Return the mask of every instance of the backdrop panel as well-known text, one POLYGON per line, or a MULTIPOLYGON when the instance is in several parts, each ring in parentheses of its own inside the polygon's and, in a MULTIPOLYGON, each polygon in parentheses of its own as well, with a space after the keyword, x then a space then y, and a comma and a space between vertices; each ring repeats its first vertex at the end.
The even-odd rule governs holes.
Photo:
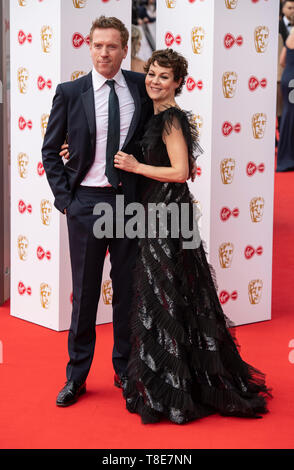
MULTIPOLYGON (((12 89, 11 126, 12 147, 11 230, 11 261, 12 265, 11 288, 11 315, 57 330, 69 329, 72 295, 72 286, 66 220, 53 206, 53 197, 45 176, 41 161, 41 148, 56 87, 59 82, 73 80, 90 71, 92 67, 88 46, 88 36, 93 19, 103 14, 118 17, 131 29, 131 0, 42 0, 14 0, 11 4, 11 85, 12 89)), ((98 307, 97 324, 112 321, 112 290, 109 275, 110 267, 107 255, 103 277, 102 293, 98 307)), ((130 55, 124 60, 123 67, 128 69, 130 64, 130 55)))
POLYGON ((207 248, 209 260, 216 270, 219 298, 228 317, 237 325, 271 319, 271 295, 274 163, 275 137, 276 76, 279 0, 248 1, 238 0, 166 0, 158 3, 157 26, 157 48, 170 47, 181 52, 189 61, 189 74, 184 92, 178 101, 183 108, 192 111, 199 127, 200 141, 205 153, 199 159, 198 178, 189 185, 202 210, 201 232, 207 248))

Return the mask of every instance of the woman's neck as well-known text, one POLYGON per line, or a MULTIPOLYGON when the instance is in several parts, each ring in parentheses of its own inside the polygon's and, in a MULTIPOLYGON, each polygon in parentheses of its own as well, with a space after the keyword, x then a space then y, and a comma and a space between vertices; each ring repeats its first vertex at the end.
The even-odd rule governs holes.
POLYGON ((174 101, 171 102, 169 101, 170 102, 160 103, 153 102, 154 114, 158 114, 163 111, 171 107, 178 107, 177 103, 174 101))

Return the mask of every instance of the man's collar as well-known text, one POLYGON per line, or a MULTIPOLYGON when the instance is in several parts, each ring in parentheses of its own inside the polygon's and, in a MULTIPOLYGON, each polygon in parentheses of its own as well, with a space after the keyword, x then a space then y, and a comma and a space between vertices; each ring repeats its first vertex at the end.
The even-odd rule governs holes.
MULTIPOLYGON (((93 67, 92 72, 93 87, 95 91, 99 90, 105 83, 108 79, 103 76, 93 67)), ((125 87, 127 86, 125 79, 122 73, 121 68, 117 73, 112 79, 116 82, 116 84, 120 86, 125 87)))
POLYGON ((285 16, 284 15, 283 19, 286 26, 287 27, 291 24, 290 20, 285 16))

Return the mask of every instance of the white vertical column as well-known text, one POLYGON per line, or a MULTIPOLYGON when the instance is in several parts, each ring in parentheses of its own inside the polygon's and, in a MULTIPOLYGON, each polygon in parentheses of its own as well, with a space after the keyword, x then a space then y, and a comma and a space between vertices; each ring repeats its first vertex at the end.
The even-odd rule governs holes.
POLYGON ((276 95, 276 60, 277 54, 278 0, 249 1, 235 0, 208 0, 204 1, 190 0, 167 0, 158 4, 157 29, 158 48, 171 47, 181 52, 189 61, 189 75, 184 92, 178 101, 183 108, 192 111, 200 125, 200 142, 205 152, 199 160, 199 176, 190 187, 195 199, 200 200, 203 213, 201 231, 207 247, 209 260, 216 269, 220 299, 226 314, 237 325, 265 320, 271 318, 271 282, 272 260, 273 204, 275 113, 276 95))
MULTIPOLYGON (((93 20, 102 14, 119 17, 130 30, 131 23, 131 0, 68 0, 52 0, 48 1, 30 0, 18 0, 11 3, 11 151, 11 280, 11 315, 57 330, 67 329, 70 325, 72 290, 69 251, 65 217, 56 210, 53 204, 54 199, 46 179, 41 161, 41 147, 56 87, 59 82, 73 80, 90 71, 92 67, 88 49, 87 38, 93 20)), ((97 322, 102 323, 112 320, 111 300, 112 296, 108 260, 106 260, 103 281, 103 290, 98 310, 97 322)), ((131 59, 127 58, 123 66, 128 69, 131 59)))
POLYGON ((182 108, 191 111, 198 125, 200 144, 205 151, 205 155, 201 156, 198 161, 198 176, 192 188, 202 214, 200 221, 201 234, 208 248, 210 237, 211 188, 210 184, 211 166, 212 162, 210 158, 212 141, 212 101, 213 67, 214 25, 214 2, 210 0, 203 2, 192 2, 177 0, 166 0, 157 3, 157 49, 162 49, 170 47, 184 55, 189 63, 189 74, 181 95, 176 99, 182 108))
POLYGON ((273 206, 274 186, 276 94, 278 23, 278 1, 274 0, 255 2, 240 1, 215 2, 215 29, 214 45, 215 53, 214 67, 212 143, 212 158, 214 162, 211 178, 212 197, 211 214, 211 262, 216 267, 220 288, 219 296, 225 310, 235 323, 239 324, 265 320, 271 318, 273 206))

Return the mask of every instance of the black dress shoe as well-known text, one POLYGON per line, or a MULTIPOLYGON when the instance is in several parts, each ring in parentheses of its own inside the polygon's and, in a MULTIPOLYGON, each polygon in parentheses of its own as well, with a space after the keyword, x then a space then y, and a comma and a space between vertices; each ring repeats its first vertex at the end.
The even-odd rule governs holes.
POLYGON ((67 381, 65 386, 64 387, 59 393, 56 400, 56 405, 62 407, 70 406, 76 402, 80 396, 86 392, 86 386, 85 382, 81 384, 74 381, 67 381))
POLYGON ((119 388, 121 388, 123 389, 126 384, 127 380, 127 376, 122 375, 122 376, 115 374, 114 377, 114 385, 119 388))

